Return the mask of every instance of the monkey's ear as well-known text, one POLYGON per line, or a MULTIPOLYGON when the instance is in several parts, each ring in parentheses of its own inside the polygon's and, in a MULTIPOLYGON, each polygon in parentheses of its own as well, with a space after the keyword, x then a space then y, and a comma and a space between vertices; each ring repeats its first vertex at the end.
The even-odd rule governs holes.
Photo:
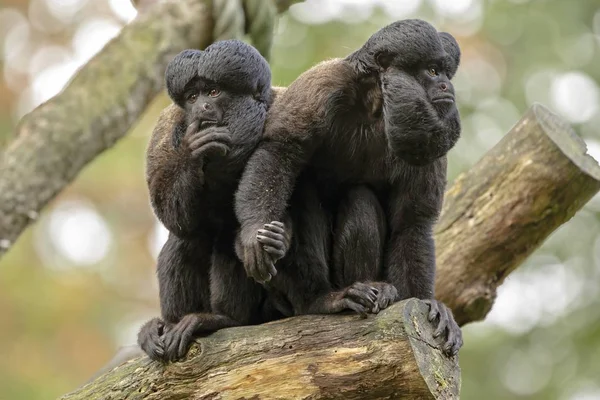
POLYGON ((386 70, 391 64, 393 57, 391 54, 385 51, 381 51, 375 55, 375 59, 377 64, 382 70, 386 70))

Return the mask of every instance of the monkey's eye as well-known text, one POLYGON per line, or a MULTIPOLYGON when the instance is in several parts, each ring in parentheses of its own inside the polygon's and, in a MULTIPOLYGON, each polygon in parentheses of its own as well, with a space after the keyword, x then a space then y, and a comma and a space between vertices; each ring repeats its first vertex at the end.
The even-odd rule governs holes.
POLYGON ((211 97, 215 97, 219 96, 221 92, 217 89, 213 89, 215 88, 211 89, 208 93, 209 96, 211 97))
POLYGON ((187 98, 188 103, 194 104, 198 97, 198 95, 197 94, 193 93, 187 96, 187 98))
POLYGON ((434 67, 429 67, 428 72, 429 75, 433 77, 433 76, 437 76, 438 74, 438 72, 436 68, 434 67))

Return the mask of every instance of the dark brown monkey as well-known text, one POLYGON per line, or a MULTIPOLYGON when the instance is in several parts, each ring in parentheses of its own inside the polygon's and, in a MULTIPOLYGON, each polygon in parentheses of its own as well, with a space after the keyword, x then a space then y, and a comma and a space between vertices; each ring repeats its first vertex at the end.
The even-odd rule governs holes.
POLYGON ((270 308, 264 287, 247 278, 233 248, 238 225, 233 210, 233 196, 245 162, 260 139, 268 107, 272 101, 269 65, 254 48, 240 41, 230 40, 215 43, 203 51, 187 50, 180 53, 169 63, 166 73, 167 92, 176 104, 163 111, 153 133, 147 153, 147 178, 152 206, 158 218, 171 233, 158 258, 157 270, 162 318, 154 318, 143 326, 138 336, 139 345, 152 359, 173 360, 184 356, 193 336, 230 326, 262 322, 281 315, 270 308), (233 290, 236 294, 236 303, 215 302, 220 290, 233 290))
MULTIPOLYGON (((383 207, 387 224, 384 265, 380 275, 370 276, 364 265, 350 262, 344 263, 344 275, 388 280, 398 290, 394 301, 414 297, 425 300, 430 307, 430 318, 436 325, 436 336, 444 335, 443 349, 449 354, 456 354, 462 344, 462 334, 449 309, 434 298, 435 255, 432 228, 440 212, 446 181, 446 155, 460 136, 460 121, 451 80, 460 62, 460 50, 454 38, 446 33, 439 33, 429 24, 420 20, 405 20, 390 24, 376 33, 358 50, 345 58, 321 63, 300 76, 272 105, 262 141, 248 162, 236 195, 236 213, 240 222, 244 262, 247 273, 258 281, 268 281, 274 273, 255 234, 267 221, 282 220, 299 176, 310 170, 315 176, 318 194, 326 208, 339 206, 339 195, 350 186, 358 184, 368 185, 383 207)), ((276 286, 277 274, 272 281, 276 286)))

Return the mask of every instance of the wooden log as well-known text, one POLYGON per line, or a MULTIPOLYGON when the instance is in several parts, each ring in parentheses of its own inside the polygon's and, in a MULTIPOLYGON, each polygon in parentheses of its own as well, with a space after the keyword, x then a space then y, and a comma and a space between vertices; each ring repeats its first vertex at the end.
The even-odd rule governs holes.
POLYGON ((571 218, 600 188, 600 168, 595 160, 587 154, 585 144, 565 122, 542 105, 537 104, 532 106, 524 116, 501 141, 467 172, 459 176, 446 194, 442 215, 435 232, 437 264, 436 297, 443 301, 452 309, 459 324, 483 319, 490 310, 496 295, 496 290, 506 276, 537 248, 556 229, 571 218))
POLYGON ((256 326, 225 329, 198 340, 192 347, 184 361, 165 365, 150 360, 146 356, 135 358, 62 398, 66 400, 85 399, 243 399, 396 399, 458 399, 460 385, 460 372, 457 356, 451 358, 444 356, 432 335, 431 325, 426 318, 428 306, 415 299, 408 299, 365 319, 355 315, 301 316, 256 326))

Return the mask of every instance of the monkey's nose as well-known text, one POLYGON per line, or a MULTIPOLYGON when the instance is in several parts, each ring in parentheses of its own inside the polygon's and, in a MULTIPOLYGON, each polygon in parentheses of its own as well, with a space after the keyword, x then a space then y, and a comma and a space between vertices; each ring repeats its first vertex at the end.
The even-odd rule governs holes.
POLYGON ((205 111, 209 111, 213 108, 212 107, 209 103, 205 103, 202 105, 202 109, 205 111))
POLYGON ((445 83, 441 83, 440 85, 440 89, 443 91, 447 91, 448 89, 448 85, 445 83))

